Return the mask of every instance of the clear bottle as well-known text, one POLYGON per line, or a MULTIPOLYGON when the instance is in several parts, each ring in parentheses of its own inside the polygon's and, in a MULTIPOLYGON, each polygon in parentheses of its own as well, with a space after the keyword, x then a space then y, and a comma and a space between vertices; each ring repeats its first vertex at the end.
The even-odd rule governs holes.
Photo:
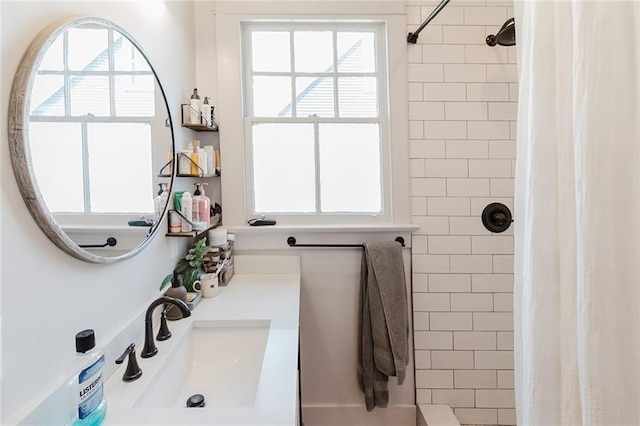
POLYGON ((201 107, 201 101, 200 97, 197 92, 197 88, 194 88, 190 100, 190 105, 189 114, 190 118, 189 119, 191 124, 204 124, 205 121, 201 122, 201 113, 200 115, 201 107))
POLYGON ((107 406, 104 396, 103 386, 104 382, 102 369, 105 363, 103 350, 95 346, 95 334, 93 329, 87 329, 76 334, 75 339, 77 357, 74 363, 69 368, 69 379, 68 383, 70 402, 70 420, 69 425, 78 426, 97 426, 102 424, 106 415, 107 406))

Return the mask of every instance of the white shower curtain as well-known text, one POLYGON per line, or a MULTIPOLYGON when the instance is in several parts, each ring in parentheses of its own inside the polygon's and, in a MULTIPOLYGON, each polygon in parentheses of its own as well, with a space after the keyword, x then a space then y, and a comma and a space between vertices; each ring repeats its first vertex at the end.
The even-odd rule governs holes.
POLYGON ((517 418, 519 426, 590 425, 640 425, 640 3, 632 1, 520 1, 515 4, 520 88, 518 126, 515 220, 515 345, 517 418))

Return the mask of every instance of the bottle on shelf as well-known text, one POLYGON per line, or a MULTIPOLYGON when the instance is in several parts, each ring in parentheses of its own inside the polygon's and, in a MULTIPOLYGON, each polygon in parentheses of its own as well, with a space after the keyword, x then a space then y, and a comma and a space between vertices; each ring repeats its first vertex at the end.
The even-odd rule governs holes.
POLYGON ((209 102, 209 97, 205 97, 202 106, 201 110, 202 116, 204 123, 207 127, 211 127, 212 125, 212 107, 209 102))
POLYGON ((204 194, 204 185, 209 184, 205 182, 195 183, 196 189, 193 196, 192 217, 194 223, 202 224, 202 231, 210 227, 210 199, 204 194))
POLYGON ((201 119, 200 110, 201 112, 201 101, 200 97, 197 92, 197 88, 194 88, 190 99, 189 120, 190 124, 202 124, 201 119))
MULTIPOLYGON (((154 219, 156 222, 159 221, 165 204, 162 203, 162 196, 165 191, 164 187, 165 183, 158 183, 159 187, 159 189, 157 193, 157 195, 154 199, 154 219)), ((167 198, 168 197, 165 197, 165 203, 167 198)))
POLYGON ((220 176, 221 174, 221 166, 220 151, 221 150, 217 149, 214 151, 215 159, 215 175, 220 176))
POLYGON ((188 145, 178 153, 178 162, 177 173, 181 175, 187 175, 191 174, 191 158, 192 150, 190 149, 190 145, 188 145))
POLYGON ((209 175, 214 175, 216 174, 215 165, 215 158, 214 149, 212 145, 206 145, 204 148, 205 153, 206 157, 206 174, 209 175))
POLYGON ((196 176, 200 176, 201 172, 199 166, 200 162, 199 157, 200 140, 193 140, 192 142, 191 153, 190 174, 196 176))
POLYGON ((192 199, 191 195, 187 190, 182 194, 181 203, 181 213, 184 218, 181 218, 181 232, 190 232, 194 230, 188 220, 183 219, 188 217, 189 221, 192 217, 192 199))

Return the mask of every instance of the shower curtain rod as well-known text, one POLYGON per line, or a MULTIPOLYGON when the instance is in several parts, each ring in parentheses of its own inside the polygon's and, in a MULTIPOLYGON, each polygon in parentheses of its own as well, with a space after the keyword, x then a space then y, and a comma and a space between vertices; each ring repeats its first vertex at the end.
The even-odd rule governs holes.
POLYGON ((418 28, 415 32, 408 33, 407 40, 408 43, 415 44, 417 43, 419 33, 423 30, 425 26, 433 20, 444 7, 448 4, 450 0, 443 0, 431 13, 425 20, 418 28))

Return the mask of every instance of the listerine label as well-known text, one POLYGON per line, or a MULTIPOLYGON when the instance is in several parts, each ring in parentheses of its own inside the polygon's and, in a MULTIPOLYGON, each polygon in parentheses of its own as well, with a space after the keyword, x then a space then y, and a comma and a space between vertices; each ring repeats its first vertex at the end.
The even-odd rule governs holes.
POLYGON ((103 382, 102 369, 105 363, 103 355, 89 366, 81 371, 78 376, 78 391, 77 396, 78 418, 83 419, 90 415, 96 409, 103 399, 103 382))

